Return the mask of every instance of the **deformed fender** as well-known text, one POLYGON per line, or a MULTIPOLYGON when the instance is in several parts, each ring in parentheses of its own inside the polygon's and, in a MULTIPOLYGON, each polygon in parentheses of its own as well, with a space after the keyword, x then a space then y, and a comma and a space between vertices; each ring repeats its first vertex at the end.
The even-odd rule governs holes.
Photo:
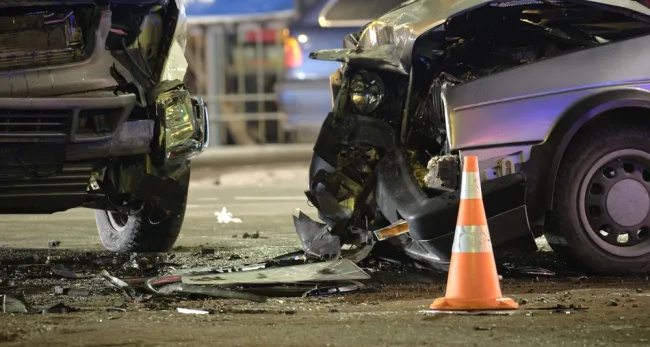
POLYGON ((643 90, 630 88, 607 91, 585 98, 566 111, 550 131, 543 143, 532 147, 530 159, 524 166, 524 171, 528 173, 529 178, 537 183, 529 186, 531 190, 528 197, 531 214, 536 217, 543 216, 546 210, 552 209, 555 183, 561 161, 570 142, 580 129, 593 119, 604 113, 618 108, 637 107, 650 108, 650 92, 643 90))

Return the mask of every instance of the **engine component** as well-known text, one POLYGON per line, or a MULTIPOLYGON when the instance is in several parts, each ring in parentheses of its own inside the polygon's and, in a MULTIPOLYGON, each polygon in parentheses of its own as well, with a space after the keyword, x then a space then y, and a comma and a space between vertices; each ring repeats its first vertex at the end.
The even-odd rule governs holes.
POLYGON ((7 13, 0 16, 0 69, 34 68, 48 65, 53 66, 79 61, 83 58, 84 42, 86 33, 84 28, 78 24, 91 18, 92 10, 79 6, 71 10, 57 9, 53 11, 39 11, 35 9, 32 13, 21 15, 15 15, 7 13))
POLYGON ((425 183, 427 188, 448 191, 452 191, 456 189, 458 185, 459 171, 459 165, 458 156, 454 155, 446 155, 444 156, 437 156, 432 158, 428 163, 427 168, 429 171, 425 177, 425 183))

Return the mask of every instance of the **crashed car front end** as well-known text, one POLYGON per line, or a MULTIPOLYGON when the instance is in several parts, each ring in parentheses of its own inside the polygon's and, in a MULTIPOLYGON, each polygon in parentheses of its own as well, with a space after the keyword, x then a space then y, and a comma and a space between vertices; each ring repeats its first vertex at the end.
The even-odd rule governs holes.
POLYGON ((544 210, 539 198, 545 171, 539 167, 541 160, 533 160, 562 112, 578 100, 594 94, 615 80, 634 81, 634 68, 620 69, 621 61, 601 62, 596 55, 611 56, 614 51, 646 46, 650 10, 636 2, 578 1, 450 1, 413 0, 407 2, 344 39, 343 48, 313 52, 312 59, 339 61, 343 67, 331 76, 333 108, 324 123, 314 149, 307 195, 333 233, 355 249, 377 241, 382 233, 395 236, 384 238, 411 258, 431 268, 444 270, 448 265, 459 203, 460 164, 464 155, 477 155, 480 159, 484 203, 494 247, 522 251, 535 249, 535 222, 543 218, 544 210), (558 77, 560 69, 571 67, 571 73, 558 77), (589 64, 600 64, 597 72, 590 71, 589 64), (542 107, 547 103, 558 107, 542 107))

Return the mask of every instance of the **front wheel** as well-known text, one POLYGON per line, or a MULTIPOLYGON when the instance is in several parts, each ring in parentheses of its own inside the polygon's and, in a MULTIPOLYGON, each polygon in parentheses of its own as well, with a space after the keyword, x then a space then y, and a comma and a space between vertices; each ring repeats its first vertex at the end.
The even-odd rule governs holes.
POLYGON ((595 128, 579 135, 566 152, 559 170, 554 193, 554 208, 550 213, 546 228, 546 237, 551 247, 562 257, 570 262, 597 273, 646 273, 650 268, 650 140, 650 130, 632 125, 614 124, 607 127, 595 128))
POLYGON ((106 250, 117 252, 166 252, 172 248, 178 237, 184 220, 189 182, 189 172, 187 172, 180 182, 171 180, 169 184, 179 184, 183 187, 185 194, 181 210, 173 215, 166 215, 150 203, 145 203, 142 208, 128 215, 102 210, 95 210, 95 218, 100 238, 106 250))

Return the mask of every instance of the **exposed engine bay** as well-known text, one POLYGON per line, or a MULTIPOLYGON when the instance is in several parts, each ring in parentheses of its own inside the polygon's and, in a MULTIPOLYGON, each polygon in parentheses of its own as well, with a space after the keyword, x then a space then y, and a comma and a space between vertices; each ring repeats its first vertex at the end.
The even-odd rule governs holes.
MULTIPOLYGON (((346 37, 344 43, 347 47, 358 46, 344 54, 342 50, 312 52, 313 59, 342 61, 343 66, 339 74, 332 77, 333 110, 326 120, 315 148, 316 157, 312 163, 310 190, 306 192, 310 200, 319 210, 321 218, 344 246, 355 250, 372 248, 381 230, 405 231, 386 238, 413 259, 428 267, 444 270, 451 239, 456 213, 441 200, 434 202, 426 200, 445 197, 452 205, 461 181, 458 152, 450 146, 444 94, 457 87, 523 66, 650 33, 648 21, 614 11, 606 6, 573 2, 531 1, 493 2, 451 17, 443 24, 418 37, 414 42, 408 75, 385 63, 393 57, 363 53, 362 43, 382 41, 381 35, 367 32, 373 23, 346 37), (449 230, 437 231, 414 242, 406 234, 404 210, 416 210, 415 204, 428 213, 434 208, 449 209, 451 216, 439 220, 427 219, 449 230), (388 195, 380 190, 405 175, 410 175, 412 182, 388 195), (384 182, 377 182, 378 172, 383 170, 384 182), (335 131, 340 140, 329 139, 335 131), (392 153, 395 147, 405 155, 392 153), (406 162, 408 167, 397 167, 406 162)), ((486 168, 487 179, 508 177, 513 187, 523 187, 512 192, 523 204, 525 192, 524 183, 518 181, 521 164, 514 159, 505 157, 493 167, 486 168)), ((525 210, 518 209, 518 204, 503 203, 492 211, 495 216, 510 210, 517 214, 516 218, 527 218, 525 210)), ((323 225, 314 225, 314 229, 322 230, 323 225)))

